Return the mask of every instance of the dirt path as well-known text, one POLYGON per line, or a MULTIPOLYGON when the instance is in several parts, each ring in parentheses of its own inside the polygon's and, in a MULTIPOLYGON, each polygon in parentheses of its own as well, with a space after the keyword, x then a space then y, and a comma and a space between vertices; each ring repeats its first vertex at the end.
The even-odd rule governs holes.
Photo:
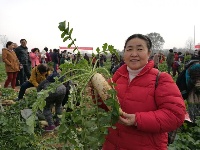
MULTIPOLYGON (((4 87, 4 83, 6 82, 0 82, 0 87, 3 88, 4 87)), ((16 86, 16 90, 20 90, 20 86, 16 86)), ((8 88, 11 88, 11 85, 9 84, 8 88)))

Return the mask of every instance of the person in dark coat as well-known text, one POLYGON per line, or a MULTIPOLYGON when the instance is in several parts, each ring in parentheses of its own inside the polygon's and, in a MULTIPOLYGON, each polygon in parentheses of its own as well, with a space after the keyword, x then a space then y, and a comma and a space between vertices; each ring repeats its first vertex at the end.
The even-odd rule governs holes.
POLYGON ((185 74, 186 78, 187 89, 188 88, 190 90, 188 96, 187 101, 188 107, 188 111, 191 121, 192 119, 192 124, 196 126, 197 124, 197 118, 200 117, 200 51, 197 51, 197 53, 195 57, 192 57, 192 60, 185 66, 189 69, 187 69, 185 74))
POLYGON ((51 57, 49 53, 48 52, 48 48, 46 46, 44 49, 46 52, 46 58, 45 59, 46 63, 51 62, 51 57))
POLYGON ((173 49, 171 49, 170 48, 169 53, 167 56, 167 61, 166 59, 168 68, 168 73, 169 75, 172 69, 172 66, 174 62, 174 56, 173 49))
POLYGON ((124 63, 123 59, 119 64, 112 69, 112 73, 114 76, 114 74, 124 63))
POLYGON ((89 59, 89 55, 88 57, 87 52, 86 54, 85 52, 84 59, 88 61, 88 65, 90 61, 89 59))
POLYGON ((59 63, 59 57, 58 50, 56 49, 54 49, 52 55, 52 61, 54 64, 54 72, 57 72, 57 68, 59 63))
MULTIPOLYGON (((48 126, 47 126, 43 129, 46 131, 53 131, 56 127, 60 125, 60 118, 57 116, 62 114, 62 104, 64 97, 65 99, 66 92, 66 88, 63 84, 57 87, 55 92, 53 93, 49 93, 49 96, 45 99, 46 103, 46 104, 43 110, 43 113, 47 122, 48 122, 48 126), (51 111, 54 104, 55 106, 55 121, 53 120, 53 116, 51 111)), ((55 82, 55 81, 54 77, 59 76, 59 74, 55 72, 54 73, 48 76, 46 80, 42 81, 39 85, 37 89, 38 92, 42 90, 43 89, 47 89, 47 88, 51 83, 55 82)))
POLYGON ((21 39, 20 41, 21 45, 15 49, 15 52, 22 67, 21 66, 20 71, 18 75, 20 77, 16 77, 20 80, 20 85, 22 85, 26 80, 27 77, 29 79, 31 75, 30 70, 29 58, 28 49, 26 45, 27 43, 26 39, 21 39))

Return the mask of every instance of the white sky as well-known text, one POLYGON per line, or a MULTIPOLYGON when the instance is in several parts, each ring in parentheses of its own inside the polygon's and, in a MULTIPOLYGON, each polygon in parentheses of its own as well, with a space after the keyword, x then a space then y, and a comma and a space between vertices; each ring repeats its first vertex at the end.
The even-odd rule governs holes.
POLYGON ((183 49, 188 38, 194 38, 194 24, 196 29, 196 44, 200 42, 200 0, 0 0, 0 35, 6 35, 8 39, 19 44, 20 39, 23 38, 27 39, 28 43, 27 45, 29 49, 36 47, 42 49, 46 46, 51 49, 55 48, 59 48, 59 46, 67 46, 67 43, 63 43, 60 37, 61 32, 59 31, 58 26, 59 22, 66 20, 66 22, 70 22, 70 26, 74 28, 73 37, 77 39, 76 45, 80 47, 100 47, 106 42, 114 46, 118 49, 122 49, 125 41, 129 36, 135 33, 139 33, 146 34, 152 32, 160 33, 165 40, 164 49, 169 49, 175 47, 183 49))

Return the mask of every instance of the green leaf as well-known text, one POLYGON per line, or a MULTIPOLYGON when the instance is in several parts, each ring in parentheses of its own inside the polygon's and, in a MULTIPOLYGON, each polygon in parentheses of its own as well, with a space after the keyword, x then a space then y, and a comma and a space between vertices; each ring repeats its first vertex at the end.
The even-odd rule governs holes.
POLYGON ((64 42, 69 39, 69 36, 68 36, 64 38, 63 41, 64 42))
POLYGON ((109 52, 103 51, 103 52, 106 56, 108 53, 109 52))
POLYGON ((59 31, 64 31, 66 26, 66 21, 62 21, 64 22, 60 22, 58 28, 61 30, 59 31))
POLYGON ((100 52, 100 48, 98 47, 97 46, 96 50, 99 55, 100 52))
POLYGON ((71 44, 68 44, 68 48, 70 48, 71 47, 73 43, 69 43, 71 44))
POLYGON ((28 126, 27 132, 30 133, 32 133, 33 135, 34 131, 34 127, 35 117, 36 116, 32 115, 26 120, 26 123, 28 126))
POLYGON ((66 34, 69 35, 69 28, 68 26, 65 30, 66 34))
POLYGON ((114 46, 110 45, 108 45, 108 49, 109 51, 113 51, 114 50, 114 46))
POLYGON ((43 100, 40 102, 39 109, 42 111, 45 105, 46 105, 46 101, 44 100, 43 100))
POLYGON ((65 31, 61 34, 61 38, 65 38, 64 37, 66 33, 65 31))
POLYGON ((71 28, 69 34, 70 37, 73 31, 73 28, 71 28))
POLYGON ((67 26, 69 29, 69 23, 68 21, 68 26, 67 26))
POLYGON ((102 47, 104 52, 105 51, 106 51, 108 46, 107 42, 106 44, 105 42, 102 47))

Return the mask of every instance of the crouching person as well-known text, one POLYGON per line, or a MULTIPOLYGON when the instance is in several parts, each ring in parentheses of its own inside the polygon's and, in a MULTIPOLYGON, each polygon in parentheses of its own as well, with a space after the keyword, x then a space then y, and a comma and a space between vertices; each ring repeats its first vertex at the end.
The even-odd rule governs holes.
MULTIPOLYGON (((59 115, 63 114, 62 113, 62 102, 66 94, 66 87, 63 85, 61 85, 57 87, 55 93, 49 93, 49 96, 44 100, 46 100, 46 104, 43 110, 43 113, 47 122, 48 122, 48 126, 47 126, 43 129, 48 132, 49 131, 53 131, 56 127, 60 125, 60 120, 59 115), (55 120, 53 120, 52 109, 53 106, 55 106, 55 120)), ((50 75, 49 75, 46 80, 42 81, 39 85, 37 89, 38 92, 42 90, 43 89, 47 89, 47 88, 51 83, 55 82, 55 81, 54 77, 58 76, 58 73, 54 73, 50 75)))
POLYGON ((31 87, 35 87, 37 88, 40 83, 44 80, 45 80, 48 75, 50 74, 49 67, 45 64, 41 64, 33 68, 31 72, 31 76, 29 80, 29 81, 24 82, 21 86, 19 93, 18 98, 15 99, 18 100, 22 99, 25 93, 26 89, 30 88, 31 87))

